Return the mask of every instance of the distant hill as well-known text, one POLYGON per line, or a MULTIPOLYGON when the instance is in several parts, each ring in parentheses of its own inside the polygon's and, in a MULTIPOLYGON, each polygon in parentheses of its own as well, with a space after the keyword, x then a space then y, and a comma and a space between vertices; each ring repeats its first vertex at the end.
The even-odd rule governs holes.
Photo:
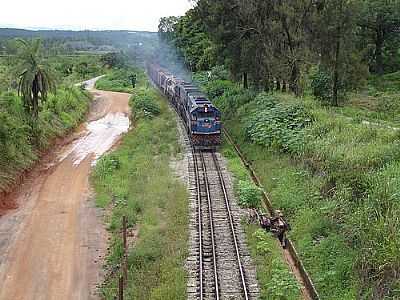
POLYGON ((92 31, 88 30, 83 31, 61 30, 30 30, 10 28, 0 28, 0 39, 6 39, 18 37, 25 38, 30 38, 39 37, 45 39, 59 39, 82 40, 95 40, 108 43, 112 43, 114 45, 123 45, 125 46, 130 44, 145 43, 150 41, 153 42, 157 39, 157 33, 153 32, 139 31, 129 31, 125 30, 121 31, 92 31))
POLYGON ((81 51, 97 51, 101 52, 108 51, 123 50, 130 53, 134 56, 141 60, 158 44, 158 36, 156 32, 136 31, 130 31, 126 30, 116 31, 109 30, 101 31, 95 31, 87 30, 83 31, 63 30, 31 30, 11 28, 0 28, 0 42, 14 38, 42 38, 45 42, 44 44, 49 46, 49 48, 56 46, 61 49, 68 52, 81 51))

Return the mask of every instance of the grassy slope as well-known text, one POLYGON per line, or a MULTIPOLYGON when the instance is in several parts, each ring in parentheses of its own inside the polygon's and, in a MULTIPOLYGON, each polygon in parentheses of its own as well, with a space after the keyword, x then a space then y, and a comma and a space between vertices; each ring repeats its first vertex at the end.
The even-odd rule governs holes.
MULTIPOLYGON (((127 290, 127 299, 186 299, 186 273, 184 269, 184 264, 187 254, 187 231, 188 221, 187 202, 188 196, 185 186, 171 175, 172 171, 169 165, 170 157, 178 155, 180 148, 177 141, 177 131, 175 119, 164 100, 154 91, 146 90, 160 107, 160 114, 152 119, 141 117, 136 120, 135 128, 124 136, 122 143, 116 151, 100 160, 93 175, 93 183, 96 191, 97 205, 104 207, 111 207, 110 215, 107 221, 108 227, 112 235, 111 249, 107 259, 107 266, 117 272, 109 277, 102 290, 106 299, 113 299, 116 295, 116 281, 121 255, 121 238, 120 233, 122 215, 127 215, 130 228, 138 229, 138 238, 135 242, 135 246, 130 250, 128 259, 129 271, 129 280, 127 290), (114 198, 114 204, 110 203, 114 198)), ((147 85, 142 79, 141 86, 147 85)))
MULTIPOLYGON (((245 126, 251 113, 263 109, 260 105, 249 99, 253 98, 237 92, 231 92, 237 87, 219 88, 220 84, 213 82, 208 90, 219 95, 213 99, 219 105, 223 107, 225 114, 225 124, 257 171, 264 185, 271 194, 274 206, 283 209, 290 221, 293 229, 290 235, 294 241, 323 299, 356 299, 359 294, 365 299, 379 298, 398 299, 399 294, 397 275, 400 267, 399 236, 400 225, 396 216, 400 211, 398 195, 400 183, 396 174, 400 171, 399 133, 387 127, 368 126, 361 124, 360 119, 365 117, 380 122, 382 118, 391 124, 395 124, 393 109, 388 110, 380 103, 387 103, 387 99, 382 99, 389 96, 392 102, 390 106, 396 110, 399 105, 399 92, 395 90, 384 90, 376 95, 378 104, 371 99, 367 100, 376 104, 375 109, 349 103, 343 108, 337 109, 325 108, 309 98, 302 102, 307 112, 313 115, 315 122, 301 134, 301 141, 291 154, 280 151, 274 146, 268 147, 251 143, 247 137, 245 126), (221 93, 228 92, 228 97, 220 97, 221 93)), ((300 102, 285 93, 278 96, 280 102, 290 106, 300 102)), ((261 130, 261 137, 267 136, 261 130)), ((274 132, 279 136, 281 132, 274 132)))
POLYGON ((108 72, 103 78, 99 79, 96 83, 96 88, 102 90, 106 90, 110 91, 121 92, 132 93, 133 89, 129 77, 130 74, 137 74, 138 78, 138 85, 140 85, 140 81, 144 82, 144 77, 143 73, 138 70, 134 68, 129 69, 113 69, 108 72))
POLYGON ((15 92, 4 93, 0 93, 0 153, 2 153, 0 157, 0 192, 9 188, 14 182, 16 178, 22 171, 30 168, 39 157, 39 154, 50 146, 53 139, 65 135, 78 125, 84 118, 89 107, 90 97, 87 93, 73 87, 60 87, 55 95, 50 95, 39 114, 39 118, 32 129, 28 124, 32 121, 24 111, 21 99, 17 96, 15 92))
MULTIPOLYGON (((247 237, 247 241, 253 261, 257 269, 257 278, 261 292, 260 299, 271 300, 292 300, 301 299, 299 286, 294 276, 291 272, 283 257, 279 246, 275 238, 271 235, 260 229, 255 225, 249 225, 244 220, 243 224, 247 237)), ((242 164, 240 159, 234 151, 233 147, 225 141, 221 150, 225 158, 228 159, 228 168, 233 173, 235 180, 235 194, 239 193, 238 181, 246 181, 250 180, 248 172, 242 164)))
POLYGON ((37 160, 42 152, 48 148, 56 137, 61 137, 67 134, 82 122, 88 109, 91 100, 90 95, 72 85, 86 78, 95 77, 102 73, 100 64, 99 57, 87 55, 77 58, 58 56, 49 57, 48 62, 54 70, 54 75, 58 84, 57 94, 49 94, 47 102, 42 106, 38 122, 31 128, 30 119, 23 109, 22 102, 15 89, 15 76, 14 71, 16 62, 14 57, 0 58, 0 177, 0 192, 6 190, 13 185, 17 176, 23 171, 30 168, 37 160))

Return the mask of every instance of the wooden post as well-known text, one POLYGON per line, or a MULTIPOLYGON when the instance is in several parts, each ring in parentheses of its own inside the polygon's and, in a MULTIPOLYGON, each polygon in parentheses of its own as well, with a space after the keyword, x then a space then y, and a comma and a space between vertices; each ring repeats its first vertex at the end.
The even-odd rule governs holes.
POLYGON ((123 216, 122 224, 123 226, 123 243, 124 255, 126 254, 127 250, 127 217, 125 216, 123 216))
POLYGON ((122 264, 123 280, 123 285, 126 286, 128 277, 127 262, 127 251, 128 253, 127 244, 127 217, 125 216, 123 216, 123 260, 122 264))
POLYGON ((119 279, 118 289, 119 291, 118 296, 118 300, 123 300, 124 296, 124 285, 123 281, 124 281, 122 276, 120 276, 119 279))

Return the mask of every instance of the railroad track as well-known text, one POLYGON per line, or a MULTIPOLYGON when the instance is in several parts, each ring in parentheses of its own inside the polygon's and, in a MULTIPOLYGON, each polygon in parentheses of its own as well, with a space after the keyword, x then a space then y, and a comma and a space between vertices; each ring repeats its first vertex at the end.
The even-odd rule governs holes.
POLYGON ((192 244, 191 272, 192 278, 188 292, 188 299, 204 300, 208 299, 225 300, 248 300, 257 299, 259 293, 255 275, 255 271, 251 264, 251 260, 247 249, 244 243, 244 237, 240 227, 240 213, 235 203, 231 202, 231 193, 227 186, 224 173, 220 165, 219 158, 215 152, 196 151, 192 148, 192 167, 191 172, 194 183, 193 195, 195 200, 192 205, 195 212, 192 224, 196 234, 192 244))

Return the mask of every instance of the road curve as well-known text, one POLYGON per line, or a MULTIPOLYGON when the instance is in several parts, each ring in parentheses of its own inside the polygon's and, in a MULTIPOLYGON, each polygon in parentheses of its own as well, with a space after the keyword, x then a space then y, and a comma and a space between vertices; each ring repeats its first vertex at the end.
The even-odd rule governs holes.
POLYGON ((43 299, 69 300, 74 299, 96 299, 95 288, 101 277, 102 259, 105 252, 107 235, 102 225, 99 210, 94 207, 88 181, 91 166, 96 158, 111 148, 118 140, 122 133, 129 129, 129 94, 92 90, 95 98, 86 124, 82 126, 66 144, 55 149, 53 154, 38 166, 29 180, 21 185, 15 195, 19 208, 0 218, 0 300, 43 299))

